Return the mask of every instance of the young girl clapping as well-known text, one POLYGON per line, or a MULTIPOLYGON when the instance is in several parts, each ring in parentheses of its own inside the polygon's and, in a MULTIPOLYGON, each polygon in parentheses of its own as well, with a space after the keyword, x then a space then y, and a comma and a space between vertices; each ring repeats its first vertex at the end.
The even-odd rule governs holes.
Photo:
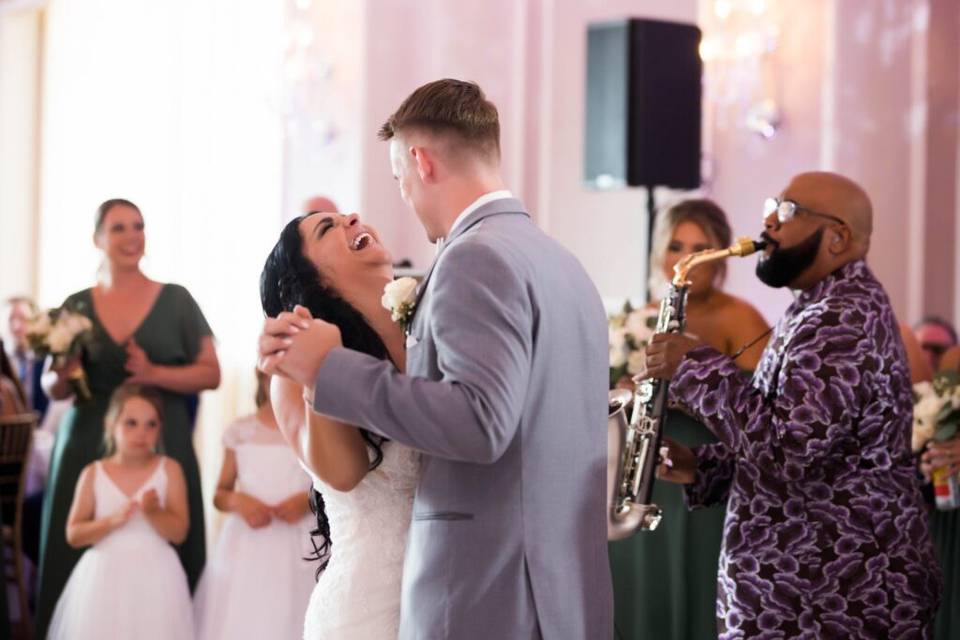
POLYGON ((105 419, 106 457, 87 466, 80 474, 67 524, 67 543, 76 548, 89 547, 74 569, 55 609, 48 637, 55 640, 68 639, 136 638, 140 640, 188 639, 193 637, 192 610, 186 576, 173 546, 185 540, 189 526, 185 478, 179 463, 157 452, 162 426, 162 401, 154 391, 135 385, 120 386, 112 395, 105 419))

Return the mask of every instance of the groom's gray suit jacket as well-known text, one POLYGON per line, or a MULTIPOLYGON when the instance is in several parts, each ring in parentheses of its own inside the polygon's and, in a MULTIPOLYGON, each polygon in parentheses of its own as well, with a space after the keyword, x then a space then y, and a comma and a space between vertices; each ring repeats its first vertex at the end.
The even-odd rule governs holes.
POLYGON ((612 592, 607 552, 605 507, 608 344, 606 317, 597 290, 575 257, 537 228, 518 199, 490 201, 466 217, 448 239, 424 284, 408 340, 406 376, 387 362, 345 349, 334 349, 323 363, 316 385, 316 411, 368 429, 423 452, 422 475, 416 495, 404 569, 400 639, 507 640, 537 638, 564 640, 613 638, 612 592))

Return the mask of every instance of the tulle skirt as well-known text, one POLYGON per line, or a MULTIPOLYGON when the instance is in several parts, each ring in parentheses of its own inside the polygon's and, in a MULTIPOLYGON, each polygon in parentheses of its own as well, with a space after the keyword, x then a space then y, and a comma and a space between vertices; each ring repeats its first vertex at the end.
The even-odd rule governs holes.
POLYGON ((225 522, 216 549, 201 578, 195 597, 196 637, 201 640, 239 640, 247 638, 267 638, 279 640, 299 640, 303 635, 303 623, 309 597, 315 583, 314 576, 317 565, 304 559, 309 548, 309 518, 295 525, 276 520, 261 529, 251 529, 239 516, 232 514, 225 522))
POLYGON ((116 639, 161 640, 190 640, 193 636, 193 616, 187 579, 175 549, 161 539, 113 540, 108 537, 85 552, 74 569, 56 606, 48 634, 50 640, 93 640, 116 639))

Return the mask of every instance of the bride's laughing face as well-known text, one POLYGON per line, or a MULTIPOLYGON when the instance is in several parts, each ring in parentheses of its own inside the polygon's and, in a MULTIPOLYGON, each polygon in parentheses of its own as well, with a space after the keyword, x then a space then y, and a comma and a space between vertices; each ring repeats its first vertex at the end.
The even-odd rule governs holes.
POLYGON ((324 281, 342 294, 356 284, 359 279, 374 275, 392 278, 392 265, 391 256, 383 246, 375 230, 361 223, 358 214, 343 215, 338 213, 319 212, 306 215, 299 224, 299 229, 304 257, 310 261, 321 275, 324 281))

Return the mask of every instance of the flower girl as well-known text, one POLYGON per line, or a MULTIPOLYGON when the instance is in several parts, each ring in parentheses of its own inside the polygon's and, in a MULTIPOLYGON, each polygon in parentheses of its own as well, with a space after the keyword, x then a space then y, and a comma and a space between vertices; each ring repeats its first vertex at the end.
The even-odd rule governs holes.
POLYGON ((314 566, 305 559, 311 550, 308 492, 311 483, 278 429, 269 398, 269 379, 258 372, 257 411, 254 415, 239 419, 228 427, 223 438, 225 452, 214 503, 218 509, 229 513, 214 552, 199 583, 195 598, 196 636, 202 640, 250 638, 302 639, 304 617, 314 583, 314 566))
POLYGON ((48 638, 78 640, 112 638, 136 638, 140 640, 179 640, 193 637, 192 611, 186 575, 172 545, 184 541, 189 525, 185 479, 179 463, 156 452, 162 426, 162 400, 155 392, 137 385, 120 386, 112 396, 105 416, 106 457, 85 467, 80 475, 67 523, 66 538, 75 549, 90 546, 73 571, 55 609, 48 638))

